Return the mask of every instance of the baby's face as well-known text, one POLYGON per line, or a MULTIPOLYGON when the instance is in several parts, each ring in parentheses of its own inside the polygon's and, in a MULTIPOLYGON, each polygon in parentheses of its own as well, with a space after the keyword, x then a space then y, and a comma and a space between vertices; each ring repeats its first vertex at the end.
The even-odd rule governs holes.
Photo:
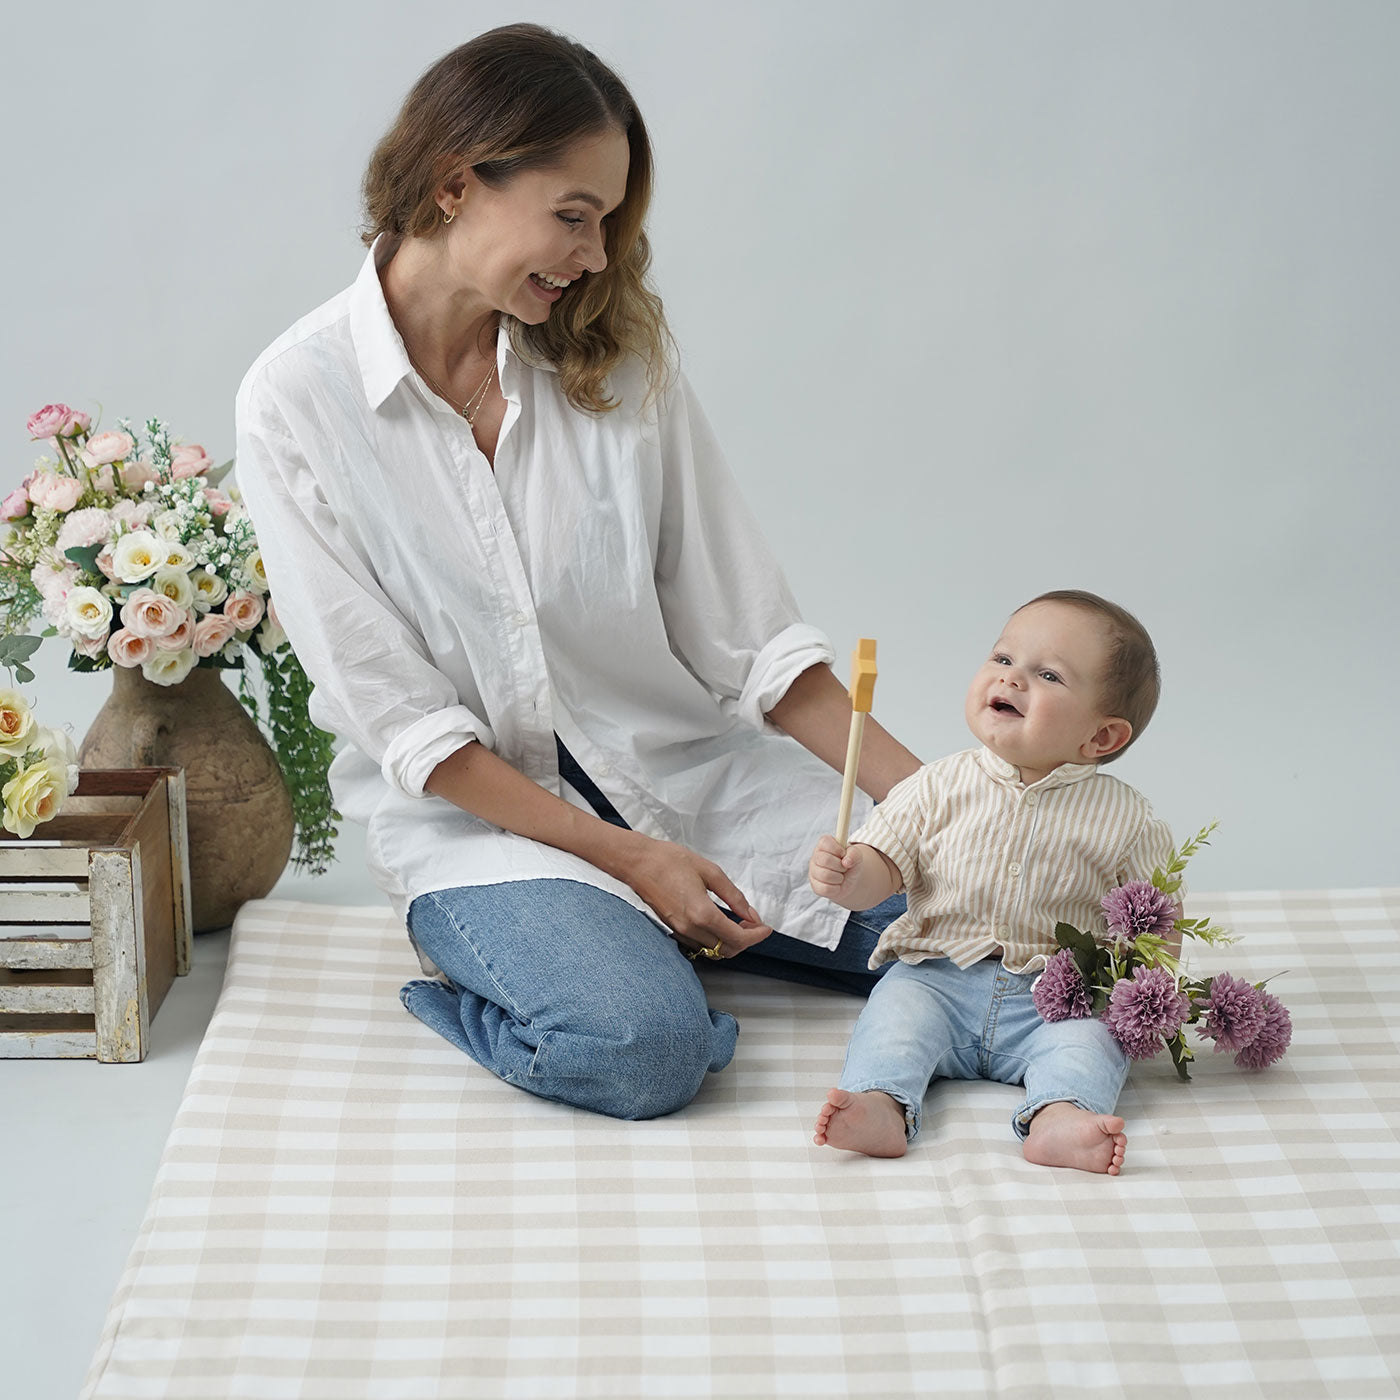
POLYGON ((1032 783, 1062 764, 1092 762, 1105 750, 1095 744, 1108 717, 1101 705, 1101 685, 1108 657, 1109 638, 1103 622, 1088 611, 1066 603, 1047 601, 1027 605, 1010 618, 986 661, 975 674, 966 697, 965 716, 974 735, 1002 759, 1020 768, 1023 782, 1032 783))

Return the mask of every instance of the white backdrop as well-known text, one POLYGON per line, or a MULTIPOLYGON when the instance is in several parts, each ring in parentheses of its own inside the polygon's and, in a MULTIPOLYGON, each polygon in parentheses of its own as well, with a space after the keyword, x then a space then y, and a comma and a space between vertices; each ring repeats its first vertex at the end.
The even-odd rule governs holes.
MULTIPOLYGON (((141 420, 155 413, 220 459, 232 453, 233 392, 261 347, 356 274, 359 181, 367 154, 417 73, 481 28, 526 17, 567 30, 618 67, 642 106, 657 149, 656 274, 693 379, 808 616, 846 653, 862 633, 879 639, 878 716, 927 759, 966 744, 960 705, 967 678, 1011 608, 1047 587, 1088 586, 1134 609, 1159 641, 1166 690, 1152 729, 1115 771, 1142 788, 1179 833, 1218 816, 1223 831, 1193 869, 1198 889, 1400 884, 1393 842, 1400 648, 1395 644, 1400 210, 1400 7, 1385 0, 1020 0, 1016 3, 538 1, 529 8, 464 0, 126 0, 121 5, 58 3, 10 8, 1 100, 7 280, 0 387, 7 492, 32 465, 24 418, 52 399, 141 420)), ((35 687, 47 716, 83 730, 106 694, 105 680, 67 674, 50 642, 35 687)), ((364 888, 354 838, 326 896, 364 888)))

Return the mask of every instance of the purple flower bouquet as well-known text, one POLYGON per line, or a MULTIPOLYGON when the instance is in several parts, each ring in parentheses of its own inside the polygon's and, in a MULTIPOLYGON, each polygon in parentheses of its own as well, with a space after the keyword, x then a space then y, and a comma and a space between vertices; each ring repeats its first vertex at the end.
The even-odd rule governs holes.
POLYGON ((1148 1059, 1167 1048, 1183 1081, 1190 1078, 1188 1067, 1195 1055, 1184 1034, 1190 1025, 1219 1052, 1233 1052, 1237 1066, 1261 1070, 1285 1054, 1291 1039, 1291 1020, 1285 1007, 1259 983, 1254 985, 1223 972, 1202 980, 1184 977, 1178 955, 1176 934, 1214 945, 1234 942, 1233 937, 1206 918, 1185 920, 1176 898, 1187 863, 1216 827, 1212 823, 1175 852, 1165 871, 1155 870, 1151 881, 1135 881, 1112 889, 1102 900, 1106 929, 1089 933, 1062 922, 1055 928, 1060 951, 1051 957, 1032 994, 1035 1006, 1045 1021, 1099 1016, 1131 1059, 1148 1059))

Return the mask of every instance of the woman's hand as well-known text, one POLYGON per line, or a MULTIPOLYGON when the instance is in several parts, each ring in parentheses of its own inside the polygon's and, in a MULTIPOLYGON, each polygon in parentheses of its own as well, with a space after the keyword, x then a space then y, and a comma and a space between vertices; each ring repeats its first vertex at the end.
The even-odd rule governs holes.
POLYGON ((715 957, 731 957, 762 941, 772 932, 719 866, 681 845, 638 835, 638 840, 627 861, 615 871, 665 923, 683 950, 690 952, 720 947, 715 957), (733 922, 714 902, 711 896, 717 896, 741 922, 733 922))

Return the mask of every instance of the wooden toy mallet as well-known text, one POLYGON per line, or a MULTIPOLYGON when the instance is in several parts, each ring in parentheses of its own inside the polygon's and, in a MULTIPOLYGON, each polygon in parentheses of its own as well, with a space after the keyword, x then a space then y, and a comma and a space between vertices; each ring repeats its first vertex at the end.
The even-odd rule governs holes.
POLYGON ((862 742, 865 717, 872 709, 876 676, 876 643, 874 639, 861 638, 853 655, 850 689, 852 714, 838 819, 835 835, 838 842, 846 845, 862 742))

